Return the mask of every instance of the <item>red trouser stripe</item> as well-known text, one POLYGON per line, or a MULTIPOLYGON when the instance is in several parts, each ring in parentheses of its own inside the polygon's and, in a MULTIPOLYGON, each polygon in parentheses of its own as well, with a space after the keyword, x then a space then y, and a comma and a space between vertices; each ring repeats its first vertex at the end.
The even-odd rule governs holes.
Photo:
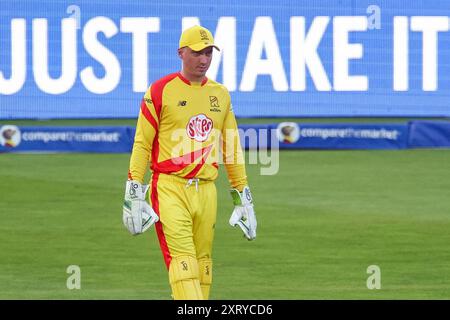
MULTIPOLYGON (((161 221, 158 221, 155 225, 156 230, 160 246, 167 269, 169 269, 170 264, 171 260, 171 256, 169 250, 163 230, 163 227, 161 221)), ((159 175, 159 173, 153 173, 152 180, 152 190, 151 197, 153 210, 160 216, 159 205, 157 186, 159 175)))

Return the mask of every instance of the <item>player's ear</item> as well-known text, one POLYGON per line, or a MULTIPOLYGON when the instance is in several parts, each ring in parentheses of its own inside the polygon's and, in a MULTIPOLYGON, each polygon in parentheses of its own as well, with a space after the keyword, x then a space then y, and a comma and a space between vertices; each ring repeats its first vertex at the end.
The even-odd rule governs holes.
POLYGON ((181 60, 183 57, 184 48, 179 48, 178 51, 178 55, 181 60))

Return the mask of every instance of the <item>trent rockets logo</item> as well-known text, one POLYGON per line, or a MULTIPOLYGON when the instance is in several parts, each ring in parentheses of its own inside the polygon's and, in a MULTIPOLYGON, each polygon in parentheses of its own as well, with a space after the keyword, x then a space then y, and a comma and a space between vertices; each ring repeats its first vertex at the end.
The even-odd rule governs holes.
POLYGON ((10 148, 12 148, 16 147, 20 144, 21 138, 21 134, 19 129, 17 126, 9 125, 5 125, 0 128, 0 144, 5 147, 10 148))
POLYGON ((204 114, 200 114, 195 116, 191 117, 186 127, 187 134, 190 138, 195 140, 199 142, 203 142, 207 140, 212 130, 213 126, 213 121, 204 114))
POLYGON ((203 41, 208 41, 210 40, 207 33, 203 30, 200 30, 200 34, 202 42, 203 41))

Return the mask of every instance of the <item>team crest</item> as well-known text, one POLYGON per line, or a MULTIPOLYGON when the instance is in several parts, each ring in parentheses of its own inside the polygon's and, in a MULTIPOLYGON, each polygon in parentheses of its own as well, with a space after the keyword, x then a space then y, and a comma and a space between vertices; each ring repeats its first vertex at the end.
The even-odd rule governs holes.
POLYGON ((220 107, 219 105, 218 98, 215 96, 209 96, 210 103, 211 107, 215 108, 219 108, 220 107))
POLYGON ((212 130, 213 126, 213 121, 204 114, 200 114, 195 116, 191 117, 186 127, 186 131, 188 136, 192 139, 199 142, 203 142, 207 140, 212 130))
POLYGON ((209 41, 209 39, 208 35, 204 30, 200 30, 200 34, 202 42, 203 41, 209 41))
POLYGON ((209 96, 210 104, 211 108, 210 109, 211 112, 221 112, 220 107, 218 100, 219 99, 215 96, 209 96))

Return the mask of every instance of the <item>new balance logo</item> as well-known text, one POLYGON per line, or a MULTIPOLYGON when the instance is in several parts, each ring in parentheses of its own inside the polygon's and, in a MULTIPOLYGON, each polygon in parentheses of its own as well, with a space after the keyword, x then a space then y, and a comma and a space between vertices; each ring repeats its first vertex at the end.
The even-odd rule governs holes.
POLYGON ((187 105, 187 101, 185 100, 180 101, 178 102, 178 106, 179 106, 183 107, 187 105))

